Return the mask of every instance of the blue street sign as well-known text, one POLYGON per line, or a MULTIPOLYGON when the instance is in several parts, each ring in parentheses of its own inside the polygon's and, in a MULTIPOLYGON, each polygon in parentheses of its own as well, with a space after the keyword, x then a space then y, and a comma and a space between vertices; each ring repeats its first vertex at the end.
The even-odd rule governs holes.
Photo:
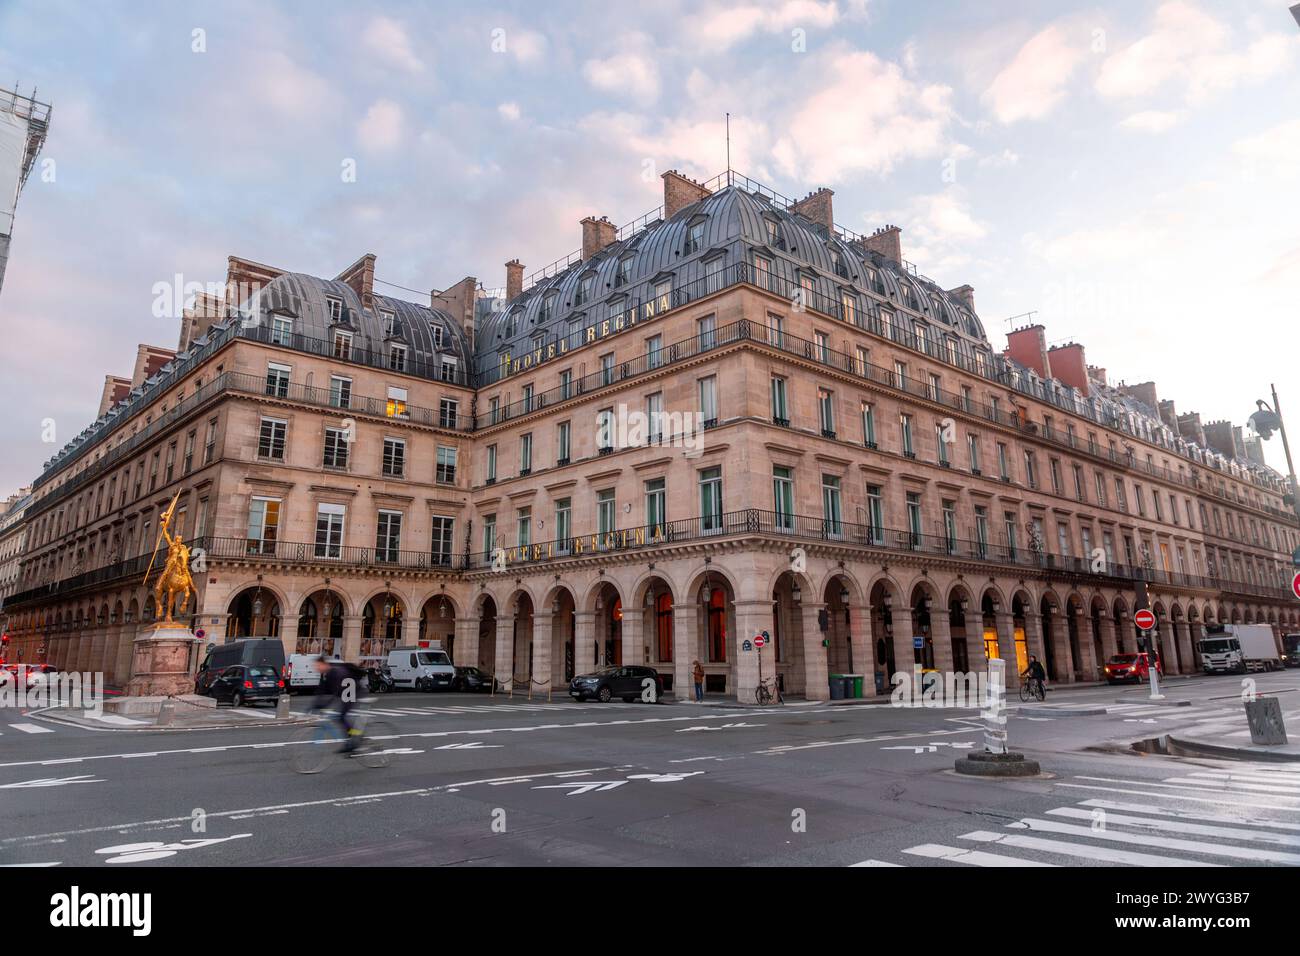
POLYGON ((742 645, 742 651, 749 651, 753 649, 752 641, 746 639, 742 645))
POLYGON ((913 637, 913 645, 914 649, 923 649, 924 645, 924 637, 913 637))

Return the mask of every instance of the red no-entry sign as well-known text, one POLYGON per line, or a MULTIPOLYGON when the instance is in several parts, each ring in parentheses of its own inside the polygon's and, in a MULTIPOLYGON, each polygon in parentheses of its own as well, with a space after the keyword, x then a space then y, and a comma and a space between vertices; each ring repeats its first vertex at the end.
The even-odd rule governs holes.
POLYGON ((1293 577, 1292 585, 1292 589, 1295 596, 1300 600, 1300 571, 1297 571, 1293 577))
POLYGON ((763 635, 759 633, 754 639, 754 645, 760 649, 766 645, 766 641, 763 635))
POLYGON ((1148 609, 1138 609, 1134 615, 1134 622, 1139 629, 1148 630, 1154 628, 1156 621, 1154 613, 1148 609))

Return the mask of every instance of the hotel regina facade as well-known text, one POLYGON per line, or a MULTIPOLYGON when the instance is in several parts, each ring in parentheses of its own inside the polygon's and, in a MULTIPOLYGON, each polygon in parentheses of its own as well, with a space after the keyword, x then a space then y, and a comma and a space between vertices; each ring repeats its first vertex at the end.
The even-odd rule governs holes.
POLYGON ((1036 653, 1056 681, 1096 680, 1105 657, 1137 648, 1132 613, 1145 590, 1167 674, 1197 670, 1195 641, 1208 623, 1270 623, 1277 637, 1300 629, 1288 574, 1298 529, 1284 480, 1245 452, 1238 429, 1178 413, 1151 385, 1112 387, 1075 344, 1048 349, 1040 325, 1014 330, 1003 353, 990 346, 968 285, 944 290, 905 262, 898 228, 858 236, 835 225, 829 189, 794 202, 731 172, 706 184, 665 173, 663 207, 619 230, 605 218, 583 220, 581 251, 530 276, 512 259, 503 291, 486 293, 472 277, 420 304, 379 293, 371 255, 329 280, 231 257, 225 301, 201 297, 184 317, 177 350, 142 347, 132 377, 108 377, 100 418, 46 464, 27 502, 17 577, 4 600, 12 659, 43 660, 126 684, 134 639, 155 619, 154 599, 142 586, 163 509, 177 501, 174 525, 195 549, 198 598, 185 617, 207 644, 249 635, 279 637, 288 649, 373 661, 393 647, 439 640, 458 664, 478 665, 518 690, 561 691, 570 677, 601 664, 650 664, 680 694, 700 660, 709 692, 751 700, 759 675, 778 674, 787 694, 826 698, 830 673, 864 674, 868 690, 915 664, 968 672, 1001 655, 1022 667, 1036 653), (649 422, 645 440, 623 443, 628 419, 649 422), (760 632, 771 638, 760 651, 745 646, 760 632))

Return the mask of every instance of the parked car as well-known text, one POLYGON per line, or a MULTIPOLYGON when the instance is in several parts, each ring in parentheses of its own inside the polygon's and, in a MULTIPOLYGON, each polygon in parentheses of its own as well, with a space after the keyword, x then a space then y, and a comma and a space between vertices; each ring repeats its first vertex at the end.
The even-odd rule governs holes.
POLYGON ((493 688, 494 679, 490 675, 476 667, 456 666, 451 690, 465 692, 490 692, 493 688))
POLYGON ((575 676, 570 684, 569 695, 579 701, 593 698, 605 703, 617 696, 627 702, 645 699, 645 691, 653 685, 652 702, 660 702, 663 698, 663 680, 654 668, 642 666, 610 666, 589 674, 575 676))
POLYGON ((390 650, 387 665, 391 672, 395 687, 413 689, 428 692, 437 689, 451 689, 455 674, 455 669, 446 653, 440 649, 409 647, 390 650))
POLYGON ((1300 634, 1288 634, 1283 637, 1283 641, 1284 651, 1282 659, 1284 667, 1300 667, 1300 634))
POLYGON ((50 664, 20 663, 10 663, 0 667, 0 686, 12 681, 17 689, 29 689, 43 686, 49 679, 48 675, 56 673, 57 669, 50 664))
POLYGON ((206 695, 219 675, 223 675, 228 668, 235 665, 271 667, 279 678, 283 677, 285 670, 284 644, 278 639, 243 638, 210 647, 196 675, 196 694, 206 695))
MULTIPOLYGON (((1111 657, 1104 666, 1107 683, 1131 682, 1140 683, 1149 679, 1149 653, 1136 653, 1118 654, 1111 657)), ((1157 657, 1156 664, 1157 675, 1163 677, 1162 665, 1157 657)))
POLYGON ((240 665, 227 666, 209 685, 208 695, 219 701, 229 701, 235 708, 247 703, 269 702, 274 705, 285 690, 285 681, 277 669, 263 665, 240 665))

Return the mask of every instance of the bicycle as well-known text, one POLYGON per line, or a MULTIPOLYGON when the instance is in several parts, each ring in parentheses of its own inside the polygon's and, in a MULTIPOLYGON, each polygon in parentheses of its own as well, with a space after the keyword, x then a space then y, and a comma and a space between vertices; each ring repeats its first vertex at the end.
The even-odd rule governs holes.
MULTIPOLYGON (((303 774, 317 774, 329 765, 337 754, 336 746, 346 739, 335 713, 326 712, 311 725, 301 728, 291 739, 290 763, 296 772, 303 774)), ((370 769, 384 767, 390 763, 390 752, 378 741, 397 736, 396 728, 387 722, 369 719, 367 712, 358 709, 353 711, 355 729, 359 732, 360 740, 352 755, 370 769)))
POLYGON ((1041 702, 1045 700, 1046 691, 1041 680, 1037 678, 1028 678, 1025 682, 1020 685, 1019 693, 1021 702, 1028 702, 1033 699, 1041 702))
POLYGON ((757 687, 755 693, 756 703, 762 707, 772 703, 775 697, 775 702, 784 705, 784 700, 780 688, 778 680, 774 677, 762 680, 757 687), (770 680, 772 687, 767 686, 770 680))

